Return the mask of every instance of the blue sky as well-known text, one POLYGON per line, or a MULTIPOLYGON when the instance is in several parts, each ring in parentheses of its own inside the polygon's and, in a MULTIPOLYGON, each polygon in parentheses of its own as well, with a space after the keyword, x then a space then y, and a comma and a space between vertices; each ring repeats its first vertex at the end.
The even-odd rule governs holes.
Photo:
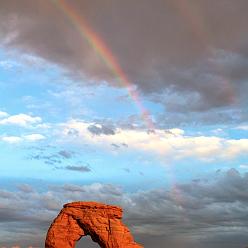
MULTIPOLYGON (((190 123, 186 126, 176 126, 168 128, 155 127, 155 134, 147 134, 148 130, 134 101, 129 97, 126 89, 110 87, 104 82, 97 85, 92 85, 88 82, 66 78, 63 69, 34 56, 12 52, 2 48, 1 53, 1 94, 1 145, 4 156, 1 157, 1 163, 6 165, 3 169, 3 176, 8 177, 41 179, 51 181, 72 181, 77 182, 81 180, 115 183, 128 187, 132 185, 142 188, 148 183, 151 188, 168 184, 168 174, 172 174, 177 182, 194 179, 205 174, 210 175, 221 169, 235 168, 246 173, 247 158, 246 156, 247 126, 238 124, 202 125, 196 126, 190 123), (83 172, 63 169, 67 166, 88 166, 91 170, 83 172), (68 152, 68 158, 58 155, 62 151, 68 152), (178 140, 184 142, 186 143, 178 146, 178 140), (168 144, 169 148, 158 147, 168 144), (90 137, 84 138, 84 132, 90 137), (230 141, 238 144, 229 145, 230 141), (195 149, 192 155, 190 149, 195 149), (178 148, 184 151, 178 152, 178 148), (128 142, 132 143, 130 148, 128 142), (90 127, 95 127, 91 131, 90 127), (202 145, 197 143, 202 141, 202 145)), ((155 103, 144 97, 142 100, 155 121, 162 112, 166 115, 166 111, 161 104, 155 103)))
POLYGON ((166 245, 177 248, 198 247, 228 248, 245 247, 248 243, 247 235, 248 169, 248 101, 247 12, 248 6, 245 1, 219 1, 210 6, 206 1, 171 1, 144 1, 142 7, 134 1, 109 1, 103 6, 101 1, 71 1, 71 8, 78 10, 78 15, 86 19, 99 38, 109 49, 130 81, 133 91, 139 96, 140 102, 135 101, 128 90, 116 76, 99 53, 54 5, 39 1, 32 5, 30 0, 0 2, 0 203, 0 247, 42 247, 47 228, 65 202, 94 200, 123 206, 126 214, 126 221, 139 242, 143 243, 145 247, 162 248, 166 245), (149 114, 154 127, 148 126, 141 113, 140 104, 149 114))

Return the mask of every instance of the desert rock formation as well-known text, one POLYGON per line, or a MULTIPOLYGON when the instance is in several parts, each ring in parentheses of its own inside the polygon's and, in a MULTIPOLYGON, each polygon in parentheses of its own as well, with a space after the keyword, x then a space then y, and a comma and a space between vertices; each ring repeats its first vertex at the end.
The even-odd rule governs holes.
POLYGON ((122 214, 122 210, 120 207, 114 206, 93 202, 74 202, 63 205, 65 206, 51 225, 48 231, 45 244, 45 248, 74 248, 77 241, 82 237, 86 235, 90 235, 93 241, 98 243, 103 248, 141 248, 144 247, 134 242, 133 238, 128 228, 121 222, 122 214))

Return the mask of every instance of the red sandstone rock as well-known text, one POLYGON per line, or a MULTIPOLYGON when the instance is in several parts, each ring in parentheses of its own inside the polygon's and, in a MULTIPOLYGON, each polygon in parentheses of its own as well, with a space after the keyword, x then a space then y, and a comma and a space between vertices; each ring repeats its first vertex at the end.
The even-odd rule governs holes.
POLYGON ((97 242, 102 248, 141 248, 144 247, 134 242, 133 238, 128 228, 121 222, 122 214, 122 210, 120 207, 114 206, 93 202, 74 202, 63 205, 65 206, 51 225, 48 231, 45 244, 45 248, 74 248, 77 241, 82 237, 86 235, 90 235, 93 241, 97 242))

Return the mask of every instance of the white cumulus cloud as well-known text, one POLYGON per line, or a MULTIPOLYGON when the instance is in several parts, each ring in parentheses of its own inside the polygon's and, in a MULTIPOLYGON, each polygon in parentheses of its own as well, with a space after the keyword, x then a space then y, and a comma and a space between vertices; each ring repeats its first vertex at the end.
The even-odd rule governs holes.
POLYGON ((93 135, 88 128, 88 127, 93 124, 78 120, 72 120, 65 124, 64 123, 63 135, 64 139, 73 142, 86 142, 100 147, 105 148, 112 144, 120 144, 124 143, 128 145, 129 148, 146 152, 151 152, 170 159, 181 159, 189 157, 195 157, 202 160, 211 161, 217 159, 231 159, 248 152, 248 139, 233 139, 223 138, 216 136, 187 136, 182 129, 176 128, 166 130, 160 129, 155 129, 154 132, 148 132, 144 130, 123 129, 119 128, 111 135, 102 134, 100 135, 93 135), (75 137, 70 138, 70 133, 76 133, 79 138, 75 141, 75 137))
POLYGON ((0 125, 15 125, 23 127, 27 127, 34 124, 40 123, 43 120, 39 117, 34 117, 26 114, 22 114, 22 113, 20 114, 9 116, 1 120, 0 121, 0 125))
POLYGON ((44 135, 38 134, 28 134, 30 135, 16 136, 6 136, 0 137, 0 141, 1 140, 4 142, 11 144, 16 144, 22 142, 35 142, 43 140, 46 138, 44 135))
POLYGON ((241 125, 236 128, 237 129, 247 131, 248 131, 248 125, 241 125))
POLYGON ((17 136, 4 136, 3 138, 2 136, 2 141, 6 142, 7 143, 13 144, 18 143, 22 141, 22 138, 17 136))
POLYGON ((31 134, 29 135, 25 135, 24 138, 25 140, 33 142, 34 141, 39 141, 45 139, 45 136, 40 134, 31 134))
POLYGON ((8 113, 3 111, 0 111, 0 118, 4 118, 8 116, 8 113))

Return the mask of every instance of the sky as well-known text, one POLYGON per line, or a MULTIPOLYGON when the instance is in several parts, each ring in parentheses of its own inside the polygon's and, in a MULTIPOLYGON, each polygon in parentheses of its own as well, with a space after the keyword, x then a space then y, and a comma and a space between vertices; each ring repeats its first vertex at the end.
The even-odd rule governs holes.
MULTIPOLYGON (((124 208, 124 223, 128 225, 136 240, 148 248, 225 248, 245 248, 248 244, 248 99, 248 44, 247 21, 248 2, 244 0, 144 0, 140 1, 124 0, 0 0, 0 248, 33 248, 44 247, 45 236, 49 226, 64 204, 73 201, 97 201, 120 206, 124 208)), ((96 247, 90 239, 79 241, 77 247, 96 247)))

